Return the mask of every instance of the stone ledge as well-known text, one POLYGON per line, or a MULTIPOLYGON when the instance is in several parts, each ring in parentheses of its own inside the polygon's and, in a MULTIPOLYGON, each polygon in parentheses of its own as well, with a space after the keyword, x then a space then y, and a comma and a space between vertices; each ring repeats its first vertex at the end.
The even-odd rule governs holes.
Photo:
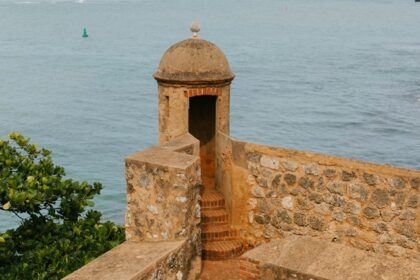
MULTIPOLYGON (((333 166, 354 169, 359 169, 377 174, 388 175, 414 177, 420 177, 420 170, 393 166, 388 164, 381 164, 360 160, 313 152, 292 149, 288 148, 271 146, 248 142, 244 142, 231 138, 233 144, 231 145, 242 146, 242 152, 254 152, 270 156, 287 159, 293 159, 296 161, 309 162, 316 162, 320 165, 327 166, 333 166)), ((238 165, 241 166, 241 162, 234 162, 238 165)))
POLYGON ((182 252, 187 241, 156 242, 145 242, 127 241, 102 255, 73 273, 64 278, 66 280, 92 280, 96 279, 107 280, 113 280, 117 279, 122 280, 147 279, 155 273, 160 275, 168 273, 168 271, 155 272, 161 267, 165 270, 169 269, 166 261, 169 259, 175 263, 170 267, 175 271, 170 272, 174 275, 178 273, 184 279, 186 273, 184 270, 189 266, 184 263, 182 252), (182 260, 177 260, 178 256, 182 260))
POLYGON ((168 167, 172 168, 185 170, 186 169, 196 162, 199 161, 199 157, 160 148, 161 147, 153 147, 126 157, 125 159, 126 163, 139 164, 147 163, 151 165, 163 167, 167 168, 168 167))
POLYGON ((200 144, 199 140, 195 138, 195 137, 188 133, 185 134, 173 140, 164 143, 159 146, 159 147, 163 149, 181 153, 184 153, 190 155, 199 156, 200 148, 200 144))
MULTIPOLYGON (((258 267, 261 274, 261 279, 275 279, 280 274, 285 276, 302 277, 297 279, 361 279, 366 280, 373 279, 390 279, 409 280, 420 279, 420 263, 416 261, 411 261, 367 252, 340 244, 315 239, 308 237, 292 236, 281 240, 271 242, 260 246, 246 253, 242 256, 242 260, 246 262, 259 263, 258 267)), ((296 279, 294 278, 283 278, 286 279, 296 279)))

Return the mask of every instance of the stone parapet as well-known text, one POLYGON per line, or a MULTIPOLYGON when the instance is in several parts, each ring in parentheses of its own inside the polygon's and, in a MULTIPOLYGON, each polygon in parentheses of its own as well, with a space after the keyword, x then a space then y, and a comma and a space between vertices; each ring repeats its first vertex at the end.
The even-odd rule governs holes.
POLYGON ((247 252, 241 257, 240 268, 241 279, 259 279, 272 280, 276 279, 289 280, 294 280, 298 279, 307 280, 327 280, 350 279, 361 279, 365 280, 388 279, 411 280, 420 279, 420 263, 416 261, 410 261, 405 259, 386 256, 364 251, 340 244, 320 240, 308 237, 303 237, 293 236, 278 241, 274 241, 260 246, 247 252))
MULTIPOLYGON (((183 252, 188 268, 193 258, 201 256, 201 231, 199 225, 201 220, 199 200, 200 198, 201 174, 199 154, 199 143, 192 135, 187 134, 173 140, 127 157, 126 158, 126 168, 125 172, 127 185, 127 209, 125 225, 126 239, 140 241, 162 241, 187 240, 183 252)), ((155 279, 168 279, 164 277, 155 279)))
POLYGON ((263 243, 293 235, 314 236, 331 241, 340 242, 361 249, 394 256, 420 259, 420 207, 419 203, 420 171, 394 167, 313 153, 260 145, 232 140, 230 149, 226 149, 225 157, 229 163, 225 164, 231 173, 231 179, 225 187, 225 199, 230 207, 234 227, 241 229, 241 237, 250 248, 263 243))
POLYGON ((126 157, 126 167, 127 195, 126 234, 128 240, 132 239, 148 241, 158 241, 188 239, 199 247, 200 239, 199 225, 200 221, 199 188, 201 181, 200 163, 199 157, 195 156, 198 142, 192 137, 184 137, 165 144, 151 148, 139 153, 126 157))
POLYGON ((187 243, 184 239, 180 241, 156 242, 145 242, 127 241, 102 255, 83 267, 64 278, 66 280, 92 280, 96 279, 105 280, 122 280, 169 279, 187 279, 189 261, 187 251, 187 243))
POLYGON ((165 142, 157 147, 170 151, 187 154, 187 155, 191 155, 199 157, 200 155, 200 148, 199 141, 190 134, 188 133, 187 133, 169 142, 165 142))
POLYGON ((69 280, 99 279, 103 280, 112 279, 127 280, 158 279, 175 279, 180 280, 187 279, 192 262, 198 263, 195 273, 199 273, 201 251, 200 208, 199 202, 200 196, 201 175, 199 153, 199 142, 188 133, 174 140, 129 156, 125 160, 126 168, 125 172, 127 184, 127 209, 125 227, 127 241, 121 245, 109 251, 65 278, 69 280))

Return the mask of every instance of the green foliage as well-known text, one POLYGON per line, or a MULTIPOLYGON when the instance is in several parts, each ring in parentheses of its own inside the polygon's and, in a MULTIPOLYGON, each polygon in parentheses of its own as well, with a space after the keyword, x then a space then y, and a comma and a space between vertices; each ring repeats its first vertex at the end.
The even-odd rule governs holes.
POLYGON ((100 212, 90 210, 84 214, 86 206, 93 206, 92 200, 95 195, 99 194, 102 188, 100 183, 90 184, 86 182, 79 182, 64 178, 65 174, 62 167, 54 165, 51 156, 51 152, 45 149, 40 149, 35 145, 29 143, 29 139, 24 137, 18 133, 11 133, 9 142, 0 140, 0 211, 7 211, 16 215, 21 221, 21 225, 0 235, 0 279, 59 279, 80 267, 101 254, 119 244, 124 240, 124 230, 111 222, 100 222, 100 212))

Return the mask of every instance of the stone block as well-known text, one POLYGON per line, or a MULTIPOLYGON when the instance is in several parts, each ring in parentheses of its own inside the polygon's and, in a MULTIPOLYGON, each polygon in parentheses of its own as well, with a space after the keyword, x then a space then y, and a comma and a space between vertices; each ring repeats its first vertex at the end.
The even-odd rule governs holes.
POLYGON ((399 222, 395 223, 393 227, 394 227, 395 231, 404 236, 405 236, 411 240, 415 241, 417 238, 417 236, 415 226, 414 224, 415 223, 403 221, 405 222, 399 222))
POLYGON ((399 208, 403 208, 404 205, 406 200, 406 194, 403 192, 397 192, 394 196, 395 206, 399 208))
POLYGON ((347 218, 347 222, 352 225, 355 226, 361 227, 363 225, 362 221, 359 216, 353 215, 349 215, 347 218))
POLYGON ((416 212, 408 210, 404 210, 400 213, 399 218, 399 219, 404 220, 415 220, 416 218, 416 212))
POLYGON ((271 157, 264 155, 262 155, 260 159, 260 162, 261 166, 276 170, 280 169, 279 168, 279 164, 280 164, 278 159, 276 158, 271 157))
POLYGON ((390 209, 383 209, 385 210, 381 210, 381 215, 382 219, 386 222, 391 222, 394 218, 394 217, 398 215, 398 212, 396 210, 390 209))
POLYGON ((350 183, 347 189, 348 193, 351 198, 358 199, 362 201, 363 201, 367 200, 368 196, 369 193, 367 188, 366 188, 362 185, 355 183, 350 183))
POLYGON ((371 186, 375 186, 378 182, 378 176, 374 174, 369 174, 371 173, 364 172, 363 175, 364 180, 367 184, 371 186))
POLYGON ((252 162, 259 163, 261 158, 261 155, 260 154, 249 152, 251 153, 247 153, 247 160, 252 162))
POLYGON ((317 216, 310 216, 308 219, 308 223, 311 228, 318 231, 323 231, 325 226, 324 220, 321 217, 317 216))
POLYGON ((326 176, 328 178, 333 178, 335 177, 337 172, 336 171, 334 168, 328 168, 326 169, 325 169, 323 173, 325 177, 326 176))
POLYGON ((355 178, 356 178, 356 173, 353 171, 348 171, 344 170, 342 171, 342 175, 341 177, 343 181, 350 181, 355 178))
POLYGON ((336 194, 343 195, 346 190, 346 185, 345 183, 337 182, 332 182, 327 185, 327 188, 331 193, 336 194))
POLYGON ((278 188, 279 188, 281 181, 281 174, 278 174, 274 175, 274 176, 271 182, 271 188, 277 189, 278 188))
POLYGON ((313 163, 309 164, 305 166, 304 165, 304 170, 306 174, 315 176, 319 176, 320 174, 320 170, 318 165, 313 163))
POLYGON ((254 215, 254 219, 257 223, 261 224, 265 224, 270 222, 270 216, 265 213, 258 213, 254 215))
POLYGON ((253 186, 251 190, 252 195, 257 198, 261 198, 265 197, 265 193, 264 189, 258 186, 253 186))
POLYGON ((379 217, 380 215, 380 213, 378 209, 373 207, 366 207, 363 209, 363 213, 365 217, 369 219, 373 219, 379 217))
POLYGON ((416 193, 415 195, 411 195, 408 200, 407 202, 407 206, 413 208, 417 208, 418 204, 418 196, 416 193))
POLYGON ((285 170, 293 172, 297 170, 299 165, 295 162, 290 160, 287 160, 283 162, 283 166, 285 169, 285 170))
POLYGON ((320 204, 323 200, 323 198, 321 194, 316 192, 311 192, 308 196, 308 198, 309 200, 314 202, 318 204, 320 204))
POLYGON ((344 212, 356 215, 360 214, 361 210, 361 205, 359 203, 355 202, 347 201, 344 205, 344 212))
POLYGON ((295 184, 297 179, 295 175, 290 173, 286 173, 284 176, 284 181, 289 185, 293 185, 295 184))
POLYGON ((339 209, 336 209, 332 214, 333 219, 339 222, 343 222, 343 221, 345 217, 345 215, 343 211, 339 209))
POLYGON ((314 181, 310 179, 311 178, 304 176, 306 177, 303 177, 299 178, 298 183, 298 185, 306 189, 309 188, 311 188, 311 190, 314 186, 314 181))
POLYGON ((381 222, 377 222, 379 223, 374 223, 372 226, 373 230, 378 233, 383 233, 388 231, 388 227, 387 223, 381 222))
POLYGON ((308 224, 306 215, 303 213, 294 213, 293 219, 294 223, 300 226, 307 226, 308 224))
POLYGON ((404 179, 400 177, 392 177, 394 178, 389 178, 388 181, 389 185, 393 188, 398 189, 403 189, 406 185, 406 183, 404 179))
POLYGON ((389 204, 390 200, 389 196, 387 191, 382 189, 377 188, 372 192, 371 199, 371 200, 374 205, 379 208, 383 208, 389 204))
POLYGON ((414 178, 410 180, 410 183, 412 187, 413 188, 417 190, 419 190, 420 186, 420 177, 416 177, 418 178, 414 178))
POLYGON ((293 207, 293 198, 289 196, 287 196, 283 198, 281 202, 282 207, 286 209, 292 209, 293 207))

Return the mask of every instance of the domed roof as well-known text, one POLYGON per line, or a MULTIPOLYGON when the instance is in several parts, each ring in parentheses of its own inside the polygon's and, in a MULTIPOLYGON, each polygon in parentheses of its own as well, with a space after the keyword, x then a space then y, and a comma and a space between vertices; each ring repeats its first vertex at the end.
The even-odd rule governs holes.
POLYGON ((154 75, 155 79, 162 82, 166 82, 178 84, 207 84, 229 82, 235 77, 231 70, 228 62, 224 54, 215 44, 197 37, 193 37, 179 42, 171 46, 164 54, 161 60, 158 68, 154 75))

